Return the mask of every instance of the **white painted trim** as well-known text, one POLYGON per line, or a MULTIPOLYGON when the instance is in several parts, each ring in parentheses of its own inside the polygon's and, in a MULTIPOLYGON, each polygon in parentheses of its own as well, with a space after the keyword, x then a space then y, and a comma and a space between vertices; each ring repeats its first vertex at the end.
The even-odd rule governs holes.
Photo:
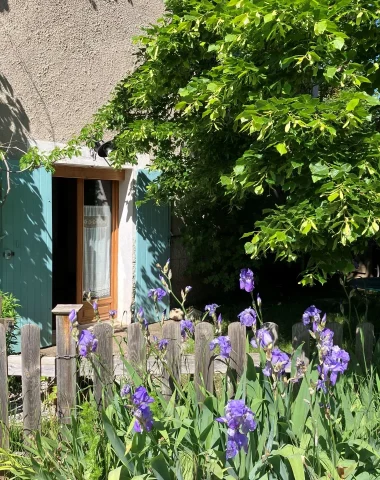
MULTIPOLYGON (((77 167, 104 168, 111 169, 112 167, 104 158, 94 155, 90 149, 86 147, 81 147, 81 154, 80 156, 58 161, 57 164, 62 165, 77 167)), ((57 143, 49 141, 36 140, 30 142, 30 146, 35 146, 43 152, 49 153, 56 147, 65 148, 65 143, 57 143)), ((150 162, 150 157, 146 154, 137 154, 137 165, 125 165, 122 169, 129 170, 127 169, 145 168, 150 162)))

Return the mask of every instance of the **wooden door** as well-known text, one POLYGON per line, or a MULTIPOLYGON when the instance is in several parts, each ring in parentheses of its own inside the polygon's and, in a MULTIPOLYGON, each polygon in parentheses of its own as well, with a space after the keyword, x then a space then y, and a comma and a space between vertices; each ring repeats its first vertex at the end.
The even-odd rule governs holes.
MULTIPOLYGON (((109 318, 109 311, 117 309, 117 267, 118 245, 118 182, 110 180, 88 179, 78 178, 77 188, 77 303, 81 303, 90 291, 91 302, 97 301, 100 318, 104 320, 109 318)), ((81 324, 95 321, 93 306, 84 300, 84 307, 78 320, 81 324)))

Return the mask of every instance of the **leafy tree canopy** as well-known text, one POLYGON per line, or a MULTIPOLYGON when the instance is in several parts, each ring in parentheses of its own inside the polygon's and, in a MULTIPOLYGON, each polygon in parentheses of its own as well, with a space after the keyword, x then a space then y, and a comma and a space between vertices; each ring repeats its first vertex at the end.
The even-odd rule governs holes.
POLYGON ((380 81, 378 55, 380 50, 379 1, 277 0, 167 0, 167 15, 138 38, 140 61, 138 68, 119 83, 111 100, 68 146, 68 150, 42 156, 35 151, 28 154, 26 160, 50 167, 59 155, 74 154, 79 143, 84 140, 91 146, 109 131, 116 132, 115 148, 110 157, 116 167, 135 162, 137 152, 154 154, 153 167, 162 171, 159 182, 151 186, 150 194, 158 200, 173 201, 187 223, 197 227, 202 223, 214 224, 209 212, 234 210, 253 203, 257 207, 244 210, 247 221, 245 250, 253 258, 260 258, 272 251, 279 260, 292 261, 306 254, 309 261, 302 282, 308 285, 317 280, 323 283, 330 274, 351 272, 353 258, 366 249, 369 239, 379 239, 380 211, 380 112, 377 91, 380 81))

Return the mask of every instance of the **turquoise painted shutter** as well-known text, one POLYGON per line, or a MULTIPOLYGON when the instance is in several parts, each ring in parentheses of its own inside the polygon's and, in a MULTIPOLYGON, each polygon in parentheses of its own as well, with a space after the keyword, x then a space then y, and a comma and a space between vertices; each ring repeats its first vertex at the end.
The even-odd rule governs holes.
MULTIPOLYGON (((141 306, 145 309, 146 318, 150 324, 160 320, 155 310, 153 301, 147 297, 148 290, 162 286, 158 277, 160 272, 156 266, 157 262, 163 266, 170 256, 170 212, 168 206, 159 206, 151 202, 147 202, 138 207, 136 213, 136 268, 135 291, 135 313, 141 306)), ((159 172, 150 172, 146 170, 140 170, 137 172, 136 193, 137 200, 143 200, 148 184, 159 176, 159 172)), ((167 296, 159 303, 161 311, 169 306, 169 300, 167 296)))
MULTIPOLYGON (((52 175, 41 168, 32 172, 14 173, 11 177, 11 190, 2 209, 2 246, 1 290, 13 293, 20 301, 21 306, 19 310, 21 317, 19 321, 20 326, 26 323, 33 323, 41 326, 41 346, 51 345, 52 341, 52 189, 52 175), (3 255, 7 249, 15 253, 8 261, 3 255)), ((6 191, 5 178, 4 173, 2 177, 3 191, 6 191)), ((18 165, 14 164, 13 168, 17 169, 18 165)))

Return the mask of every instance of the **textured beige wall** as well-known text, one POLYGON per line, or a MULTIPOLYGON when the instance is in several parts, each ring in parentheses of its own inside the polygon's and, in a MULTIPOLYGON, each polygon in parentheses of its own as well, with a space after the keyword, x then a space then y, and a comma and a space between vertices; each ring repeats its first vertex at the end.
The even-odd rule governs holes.
POLYGON ((163 0, 0 0, 0 138, 3 143, 10 140, 13 131, 13 141, 24 141, 28 139, 63 142, 79 131, 81 127, 91 120, 92 115, 109 97, 117 81, 134 68, 135 60, 133 53, 136 47, 132 43, 132 37, 138 34, 141 26, 154 22, 163 14, 163 0))

